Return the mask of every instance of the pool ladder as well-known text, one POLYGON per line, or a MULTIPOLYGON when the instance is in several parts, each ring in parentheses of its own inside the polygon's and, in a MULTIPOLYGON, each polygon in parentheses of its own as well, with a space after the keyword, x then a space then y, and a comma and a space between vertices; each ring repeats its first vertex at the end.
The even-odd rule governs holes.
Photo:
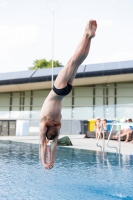
MULTIPOLYGON (((112 126, 108 137, 107 143, 107 147, 116 149, 116 153, 118 154, 119 153, 120 155, 121 149, 121 145, 120 132, 119 135, 119 150, 118 148, 114 146, 110 146, 109 143, 110 138, 114 127, 116 122, 118 121, 114 121, 112 125, 111 123, 112 126)), ((100 129, 96 143, 96 146, 99 147, 100 147, 102 153, 103 152, 104 154, 105 150, 105 133, 103 129, 103 133, 103 146, 102 146, 98 144, 100 136, 101 130, 102 129, 100 129)))

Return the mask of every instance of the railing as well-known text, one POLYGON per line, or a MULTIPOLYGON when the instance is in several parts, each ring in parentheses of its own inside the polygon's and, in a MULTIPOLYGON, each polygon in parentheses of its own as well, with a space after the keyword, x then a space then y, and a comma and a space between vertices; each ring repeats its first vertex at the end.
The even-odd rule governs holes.
MULTIPOLYGON (((122 123, 115 121, 112 123, 107 123, 107 125, 111 125, 111 129, 108 137, 107 143, 107 147, 116 149, 116 153, 120 155, 121 151, 121 136, 120 138, 121 134, 119 130, 119 135, 118 139, 119 143, 119 147, 118 148, 115 146, 110 146, 109 143, 111 136, 114 126, 118 126, 117 125, 121 127, 122 126, 130 126, 128 127, 133 126, 133 123, 132 122, 128 123, 127 122, 123 123, 122 123)), ((100 147, 102 153, 103 152, 104 154, 105 150, 105 133, 103 130, 103 146, 99 145, 99 142, 98 144, 101 132, 101 128, 99 131, 98 138, 96 142, 96 146, 99 147, 100 147)))
MULTIPOLYGON (((116 153, 118 153, 118 148, 114 146, 110 146, 109 143, 110 138, 115 124, 117 123, 115 121, 112 125, 109 136, 108 137, 107 146, 110 148, 115 148, 116 149, 116 153)), ((120 152, 120 133, 119 135, 119 154, 120 152)))
POLYGON ((102 131, 103 135, 103 146, 102 146, 98 144, 101 132, 102 129, 100 128, 98 135, 97 141, 96 142, 96 146, 99 147, 100 147, 102 153, 103 152, 105 151, 105 134, 104 130, 102 131))

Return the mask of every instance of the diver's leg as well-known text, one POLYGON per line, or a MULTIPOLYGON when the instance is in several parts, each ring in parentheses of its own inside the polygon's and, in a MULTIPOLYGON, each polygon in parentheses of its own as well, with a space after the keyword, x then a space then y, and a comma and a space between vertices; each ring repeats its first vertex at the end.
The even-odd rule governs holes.
POLYGON ((76 67, 75 68, 73 71, 73 73, 71 75, 70 80, 69 78, 68 83, 72 85, 73 81, 74 80, 78 70, 78 68, 86 58, 89 52, 91 41, 92 40, 89 40, 87 45, 86 48, 84 56, 82 56, 82 57, 79 61, 79 65, 76 67))
POLYGON ((84 34, 81 41, 76 50, 74 54, 68 62, 66 66, 61 70, 56 79, 54 84, 56 88, 60 89, 61 88, 65 87, 67 84, 68 83, 72 84, 73 80, 75 77, 77 70, 80 65, 85 59, 87 56, 88 55, 91 41, 91 38, 95 36, 95 32, 97 27, 97 24, 95 20, 90 20, 87 24, 84 34))
POLYGON ((125 142, 128 142, 129 141, 129 137, 131 133, 132 135, 132 130, 128 131, 127 130, 127 134, 125 142))

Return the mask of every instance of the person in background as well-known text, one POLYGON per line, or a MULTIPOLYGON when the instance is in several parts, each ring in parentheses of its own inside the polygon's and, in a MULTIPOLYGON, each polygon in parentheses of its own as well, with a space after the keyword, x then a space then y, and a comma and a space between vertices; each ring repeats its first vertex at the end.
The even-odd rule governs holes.
MULTIPOLYGON (((125 130, 124 128, 123 131, 120 135, 120 138, 124 136, 126 136, 126 140, 123 142, 128 142, 130 134, 132 134, 133 132, 133 126, 125 126, 125 130)), ((128 119, 127 121, 128 123, 132 122, 132 119, 128 119)), ((117 140, 119 138, 119 134, 117 134, 116 137, 117 140)))
MULTIPOLYGON (((129 137, 133 132, 133 126, 129 126, 127 129, 126 128, 124 133, 119 136, 121 137, 126 136, 126 140, 123 142, 128 142, 129 141, 129 137)), ((128 122, 132 122, 132 121, 131 117, 129 120, 128 118, 128 122)))
POLYGON ((95 123, 95 127, 96 139, 98 138, 99 132, 100 134, 100 139, 102 139, 101 132, 101 130, 100 130, 102 126, 102 122, 100 118, 101 117, 98 117, 95 123))
POLYGON ((105 118, 103 121, 102 119, 102 123, 101 132, 102 136, 100 137, 103 137, 103 135, 107 130, 107 120, 105 118))
MULTIPOLYGON (((116 133, 117 134, 113 136, 114 139, 118 139, 119 138, 119 134, 121 134, 125 133, 125 131, 130 127, 125 125, 123 126, 121 126, 121 130, 116 133)), ((126 123, 127 121, 127 119, 125 117, 121 119, 122 124, 123 123, 126 123)))

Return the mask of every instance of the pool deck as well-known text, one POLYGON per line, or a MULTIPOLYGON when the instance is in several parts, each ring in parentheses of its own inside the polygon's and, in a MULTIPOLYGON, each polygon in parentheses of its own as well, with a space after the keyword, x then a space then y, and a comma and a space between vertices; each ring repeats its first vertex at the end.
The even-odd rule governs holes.
MULTIPOLYGON (((69 148, 73 148, 82 149, 91 150, 100 151, 100 148, 96 146, 96 139, 88 138, 84 138, 84 135, 67 135, 71 140, 73 144, 73 146, 66 147, 69 148)), ((39 136, 0 136, 0 140, 6 140, 18 142, 31 143, 35 144, 39 144, 39 136)), ((121 154, 133 155, 133 144, 129 142, 127 143, 121 141, 121 154)), ((107 140, 105 140, 105 151, 108 152, 116 152, 116 149, 107 147, 107 140)), ((110 146, 114 146, 118 148, 119 150, 119 142, 112 140, 110 140, 109 143, 110 146)), ((103 140, 99 140, 99 143, 102 147, 103 141, 103 140)), ((66 135, 61 135, 60 138, 65 136, 66 135)))

